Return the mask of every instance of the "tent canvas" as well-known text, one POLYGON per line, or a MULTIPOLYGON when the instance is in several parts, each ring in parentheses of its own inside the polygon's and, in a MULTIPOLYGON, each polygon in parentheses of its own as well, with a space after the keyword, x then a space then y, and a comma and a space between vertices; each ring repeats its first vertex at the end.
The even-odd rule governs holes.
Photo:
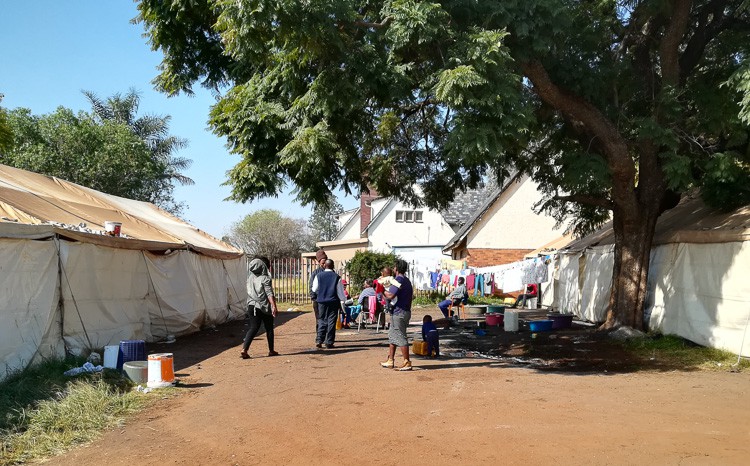
POLYGON ((158 340, 170 335, 180 335, 243 316, 246 302, 246 260, 243 253, 148 203, 111 196, 61 180, 0 165, 0 291, 4 296, 0 308, 0 374, 23 367, 41 357, 63 355, 65 351, 79 353, 128 339, 158 340), (103 234, 105 220, 122 222, 125 237, 113 237, 103 234))
MULTIPOLYGON (((730 212, 724 212, 708 207, 695 195, 683 200, 678 206, 662 215, 657 224, 651 256, 645 312, 647 326, 651 330, 678 335, 702 345, 725 349, 745 356, 750 355, 750 336, 746 327, 750 311, 750 238, 750 207, 743 207, 730 212)), ((611 225, 607 225, 593 234, 573 242, 559 251, 555 283, 555 308, 572 312, 589 321, 602 322, 606 317, 612 275, 614 242, 611 225)))

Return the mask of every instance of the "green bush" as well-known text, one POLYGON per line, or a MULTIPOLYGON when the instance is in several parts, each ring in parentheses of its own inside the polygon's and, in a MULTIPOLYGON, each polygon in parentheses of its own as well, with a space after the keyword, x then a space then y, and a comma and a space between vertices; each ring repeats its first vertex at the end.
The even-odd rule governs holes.
POLYGON ((369 251, 357 251, 354 256, 347 265, 347 270, 349 275, 350 281, 356 289, 360 289, 365 279, 377 279, 381 274, 382 267, 392 267, 398 257, 392 253, 381 253, 369 251))

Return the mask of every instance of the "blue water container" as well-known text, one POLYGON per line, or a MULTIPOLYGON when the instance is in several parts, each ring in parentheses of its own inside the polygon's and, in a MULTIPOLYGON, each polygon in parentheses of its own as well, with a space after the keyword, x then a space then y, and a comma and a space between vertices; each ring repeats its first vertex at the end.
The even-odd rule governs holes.
POLYGON ((124 340, 120 342, 117 366, 117 370, 122 370, 124 363, 132 361, 147 361, 146 357, 145 340, 124 340))

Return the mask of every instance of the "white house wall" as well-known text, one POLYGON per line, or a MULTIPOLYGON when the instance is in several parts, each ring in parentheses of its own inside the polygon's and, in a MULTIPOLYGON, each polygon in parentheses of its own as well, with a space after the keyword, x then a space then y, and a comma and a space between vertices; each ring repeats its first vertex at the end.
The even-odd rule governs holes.
MULTIPOLYGON (((417 245, 424 246, 443 246, 454 236, 454 231, 444 220, 440 213, 424 208, 416 209, 396 201, 388 203, 384 208, 378 199, 378 211, 385 209, 370 226, 368 233, 371 249, 380 252, 390 252, 393 247, 413 246, 417 245), (423 222, 396 222, 396 210, 421 210, 423 214, 423 222)), ((373 217, 378 214, 374 212, 373 217)))
POLYGON ((537 189, 538 185, 527 177, 523 177, 522 181, 511 183, 470 231, 467 237, 467 249, 536 249, 556 239, 562 235, 563 228, 554 229, 555 220, 548 216, 535 214, 532 209, 533 205, 541 199, 541 195, 537 189))
POLYGON ((344 224, 344 229, 340 230, 334 240, 343 240, 356 239, 361 237, 361 231, 360 222, 361 218, 357 209, 357 216, 351 220, 348 224, 345 222, 341 223, 344 224))

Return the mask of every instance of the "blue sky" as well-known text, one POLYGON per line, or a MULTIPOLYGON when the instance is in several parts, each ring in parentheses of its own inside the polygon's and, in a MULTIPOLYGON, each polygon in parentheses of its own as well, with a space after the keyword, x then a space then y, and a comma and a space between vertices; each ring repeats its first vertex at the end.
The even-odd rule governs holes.
MULTIPOLYGON (((140 114, 172 115, 171 134, 189 139, 189 146, 176 154, 193 160, 192 167, 184 173, 195 181, 195 185, 176 188, 175 197, 188 205, 183 216, 195 226, 220 238, 232 224, 251 212, 265 208, 275 208, 292 217, 308 219, 312 207, 301 207, 287 192, 278 197, 242 204, 223 200, 230 194, 230 187, 221 185, 226 179, 226 172, 240 159, 226 150, 225 141, 212 134, 207 127, 208 111, 214 100, 209 92, 196 86, 196 96, 169 97, 154 90, 151 82, 156 75, 161 53, 152 51, 142 34, 143 27, 129 23, 137 14, 135 3, 130 0, 3 0, 0 18, 0 93, 5 95, 2 105, 6 108, 27 107, 35 114, 49 113, 61 105, 77 111, 90 109, 80 90, 92 91, 103 98, 135 87, 141 94, 140 114)), ((346 209, 356 207, 359 201, 351 197, 338 199, 346 209)))

